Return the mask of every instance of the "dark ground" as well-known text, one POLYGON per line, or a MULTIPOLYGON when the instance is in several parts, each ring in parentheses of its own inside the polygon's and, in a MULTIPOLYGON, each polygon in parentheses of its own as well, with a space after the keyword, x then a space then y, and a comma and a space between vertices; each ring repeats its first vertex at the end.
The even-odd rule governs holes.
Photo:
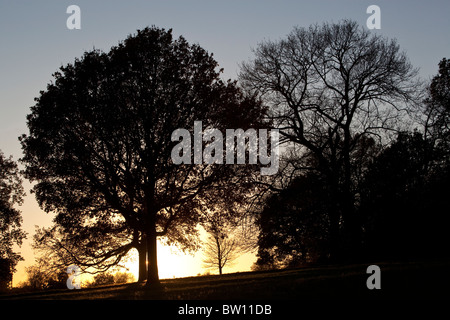
POLYGON ((141 284, 129 284, 77 290, 57 290, 44 292, 26 293, 13 293, 0 295, 0 299, 73 300, 112 299, 143 300, 147 299, 156 300, 276 300, 337 299, 450 299, 450 262, 413 262, 409 263, 377 263, 381 270, 381 289, 369 290, 365 284, 370 274, 365 273, 369 264, 338 265, 271 271, 237 273, 218 276, 207 276, 162 280, 160 288, 147 289, 141 284))

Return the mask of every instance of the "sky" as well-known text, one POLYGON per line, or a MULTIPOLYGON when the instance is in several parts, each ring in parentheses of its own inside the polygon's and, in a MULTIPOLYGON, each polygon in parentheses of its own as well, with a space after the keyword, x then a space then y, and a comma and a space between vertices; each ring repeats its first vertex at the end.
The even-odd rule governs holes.
MULTIPOLYGON (((274 0, 230 0, 226 1, 202 0, 144 0, 112 1, 56 0, 48 1, 0 0, 0 151, 18 161, 22 156, 18 136, 28 132, 26 118, 35 99, 52 79, 52 74, 64 65, 94 48, 106 51, 137 30, 153 25, 168 29, 172 28, 175 36, 183 35, 189 43, 197 43, 212 54, 224 70, 223 78, 237 79, 239 64, 252 58, 252 51, 260 41, 284 38, 295 26, 306 27, 314 23, 337 22, 342 19, 353 19, 365 27, 370 14, 365 12, 370 5, 377 5, 381 10, 381 29, 372 31, 397 40, 414 66, 420 69, 420 75, 425 81, 436 75, 438 62, 445 57, 450 58, 450 0, 409 1, 399 0, 394 1, 336 0, 332 1, 274 0), (68 30, 66 22, 71 15, 65 12, 71 4, 80 7, 81 29, 68 30)), ((31 184, 27 181, 23 181, 27 195, 22 206, 23 228, 29 235, 21 248, 17 248, 26 260, 18 264, 18 271, 14 276, 14 285, 23 280, 25 275, 25 267, 34 264, 34 256, 30 246, 36 225, 42 227, 51 225, 52 216, 42 211, 29 191, 31 184)), ((159 260, 160 277, 187 276, 206 272, 201 267, 201 253, 193 257, 176 254, 171 250, 160 247, 159 260)), ((253 255, 247 255, 237 261, 232 268, 225 268, 225 272, 249 270, 255 259, 253 255)))

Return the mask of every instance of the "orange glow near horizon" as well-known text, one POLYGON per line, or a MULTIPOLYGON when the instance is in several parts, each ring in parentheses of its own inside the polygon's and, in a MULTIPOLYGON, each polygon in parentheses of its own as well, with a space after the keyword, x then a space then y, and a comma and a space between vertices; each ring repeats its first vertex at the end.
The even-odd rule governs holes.
MULTIPOLYGON (((201 249, 193 255, 183 253, 176 246, 167 246, 158 242, 158 269, 160 279, 166 279, 195 276, 209 272, 212 274, 217 274, 218 270, 208 270, 203 267, 203 252, 201 249)), ((24 257, 24 261, 20 261, 17 266, 17 270, 13 275, 13 287, 16 287, 27 280, 26 268, 35 264, 35 253, 31 247, 32 237, 36 226, 50 226, 54 217, 52 214, 45 214, 39 207, 35 199, 31 194, 27 194, 24 199, 24 204, 19 208, 28 219, 24 219, 23 228, 29 234, 28 238, 24 240, 22 247, 15 246, 15 251, 20 253, 24 257)), ((251 266, 256 259, 255 254, 249 254, 247 253, 235 260, 233 264, 225 266, 224 273, 250 271, 251 266)), ((124 263, 125 267, 134 275, 136 280, 138 279, 138 258, 137 251, 133 250, 130 254, 130 261, 124 263)), ((200 228, 200 238, 206 241, 206 234, 204 230, 200 228)), ((24 182, 25 188, 28 191, 32 185, 28 182, 24 182)), ((82 279, 90 279, 91 275, 85 275, 82 279)))
MULTIPOLYGON (((158 271, 160 279, 168 279, 195 276, 209 272, 213 275, 219 272, 215 270, 208 270, 203 267, 203 252, 200 250, 193 255, 184 253, 174 246, 165 246, 158 242, 157 251, 158 249, 158 271)), ((225 273, 249 271, 255 259, 254 254, 244 254, 231 265, 224 268, 225 273)), ((137 281, 138 278, 138 262, 137 251, 134 251, 132 255, 132 261, 131 261, 125 265, 134 276, 137 281)))
MULTIPOLYGON (((166 279, 183 277, 194 276, 200 273, 204 273, 205 271, 202 267, 202 252, 200 251, 193 255, 186 254, 182 252, 174 246, 165 246, 158 242, 157 251, 158 249, 158 270, 160 279, 166 279)), ((125 264, 126 268, 134 275, 136 280, 138 279, 138 255, 135 249, 131 254, 131 261, 125 264)))
MULTIPOLYGON (((200 250, 193 255, 183 253, 174 246, 165 246, 158 242, 158 270, 160 279, 168 279, 195 276, 209 272, 212 274, 218 274, 218 270, 210 270, 203 268, 203 252, 200 250)), ((236 259, 234 263, 224 268, 224 273, 241 272, 249 271, 256 258, 254 254, 247 253, 236 259)), ((138 279, 138 255, 135 249, 130 254, 129 261, 124 264, 125 271, 133 274, 136 282, 138 279)), ((24 269, 32 264, 26 266, 22 265, 18 267, 18 271, 13 276, 13 287, 17 287, 21 283, 27 280, 27 275, 24 269)), ((92 275, 84 274, 81 277, 82 283, 92 281, 92 275)))

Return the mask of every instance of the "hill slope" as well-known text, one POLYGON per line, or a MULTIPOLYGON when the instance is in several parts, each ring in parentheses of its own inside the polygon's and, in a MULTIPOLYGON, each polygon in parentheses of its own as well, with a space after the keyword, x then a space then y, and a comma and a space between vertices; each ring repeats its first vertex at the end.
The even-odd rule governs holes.
POLYGON ((368 264, 345 265, 258 272, 252 272, 228 274, 220 276, 207 276, 173 279, 161 281, 161 288, 146 290, 142 284, 129 284, 77 290, 61 290, 35 293, 3 295, 0 299, 37 299, 41 300, 54 299, 72 300, 87 299, 125 299, 140 300, 144 299, 181 300, 215 299, 220 300, 255 300, 266 299, 275 300, 308 299, 380 299, 388 298, 397 299, 424 298, 450 298, 449 288, 450 280, 447 274, 450 266, 450 262, 416 263, 380 263, 381 275, 381 290, 368 290, 366 283, 369 276, 366 272, 368 264))

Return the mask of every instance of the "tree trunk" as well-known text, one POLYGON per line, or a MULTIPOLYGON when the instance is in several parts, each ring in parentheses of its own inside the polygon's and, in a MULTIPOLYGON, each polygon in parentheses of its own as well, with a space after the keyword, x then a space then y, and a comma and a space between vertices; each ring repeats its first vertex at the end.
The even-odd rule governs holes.
POLYGON ((340 249, 341 245, 340 232, 340 217, 341 213, 339 203, 339 199, 338 182, 333 176, 329 181, 329 189, 330 187, 329 196, 328 212, 329 220, 329 258, 331 262, 338 262, 340 258, 340 249))
POLYGON ((157 257, 157 241, 156 222, 156 218, 158 210, 155 207, 154 201, 155 187, 154 183, 150 183, 150 188, 145 190, 146 198, 144 201, 144 211, 146 219, 146 227, 145 225, 146 232, 145 237, 146 241, 147 259, 148 264, 147 267, 147 278, 146 287, 156 288, 160 285, 158 272, 157 257))
POLYGON ((220 245, 220 241, 219 240, 220 234, 216 235, 215 237, 217 249, 218 267, 219 271, 219 275, 222 275, 222 254, 220 245))
POLYGON ((354 204, 354 198, 352 190, 352 168, 350 158, 350 148, 351 136, 349 124, 344 129, 344 146, 343 150, 344 166, 344 181, 342 189, 342 211, 344 222, 344 229, 347 245, 347 259, 351 259, 356 252, 359 245, 358 232, 358 226, 354 204))
POLYGON ((336 205, 332 205, 329 214, 329 224, 330 222, 329 229, 329 260, 334 263, 339 261, 340 257, 340 239, 339 224, 340 216, 339 211, 336 205))
POLYGON ((139 275, 138 282, 144 282, 147 278, 147 245, 145 237, 143 237, 142 242, 139 247, 138 249, 139 257, 139 275))
POLYGON ((328 161, 322 160, 320 164, 320 171, 324 173, 327 186, 327 199, 328 197, 327 207, 329 222, 329 237, 328 241, 329 247, 329 262, 337 262, 340 258, 340 249, 341 245, 340 232, 340 220, 341 212, 339 194, 339 169, 335 145, 339 140, 337 137, 335 142, 330 128, 329 132, 330 140, 331 156, 328 161))
POLYGON ((157 286, 160 284, 159 280, 157 260, 157 241, 156 230, 154 222, 150 224, 150 229, 149 229, 146 237, 147 241, 148 266, 147 273, 147 281, 146 286, 157 286))

